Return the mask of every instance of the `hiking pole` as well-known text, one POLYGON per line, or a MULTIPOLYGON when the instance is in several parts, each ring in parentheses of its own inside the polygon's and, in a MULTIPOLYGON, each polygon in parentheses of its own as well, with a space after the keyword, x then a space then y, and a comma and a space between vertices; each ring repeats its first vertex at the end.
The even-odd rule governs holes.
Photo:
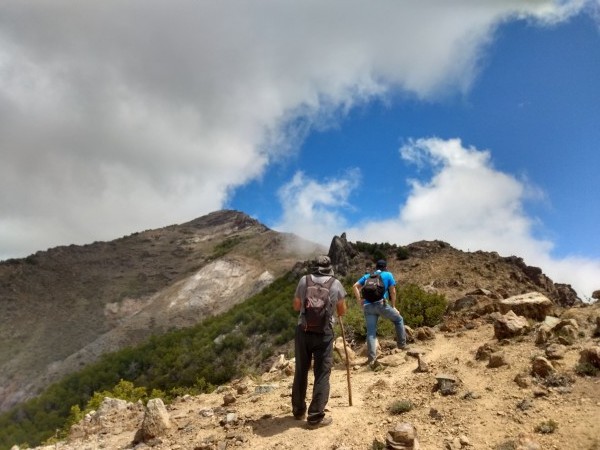
POLYGON ((338 316, 340 322, 340 326, 342 335, 344 348, 346 359, 347 381, 348 385, 349 405, 350 406, 352 406, 352 393, 351 388, 350 369, 350 365, 346 343, 345 334, 342 318, 341 316, 338 316))

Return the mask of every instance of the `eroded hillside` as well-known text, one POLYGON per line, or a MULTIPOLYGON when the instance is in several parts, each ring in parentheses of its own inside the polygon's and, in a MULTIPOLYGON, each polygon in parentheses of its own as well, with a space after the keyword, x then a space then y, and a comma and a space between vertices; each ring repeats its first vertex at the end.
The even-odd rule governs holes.
POLYGON ((0 411, 28 398, 51 382, 93 361, 103 353, 139 343, 153 334, 159 334, 169 329, 194 325, 209 315, 217 314, 246 299, 286 272, 299 260, 309 258, 324 250, 295 236, 273 231, 243 213, 232 211, 218 211, 185 224, 136 233, 110 242, 97 242, 89 245, 60 247, 37 253, 21 260, 10 260, 0 263, 0 389, 0 411))

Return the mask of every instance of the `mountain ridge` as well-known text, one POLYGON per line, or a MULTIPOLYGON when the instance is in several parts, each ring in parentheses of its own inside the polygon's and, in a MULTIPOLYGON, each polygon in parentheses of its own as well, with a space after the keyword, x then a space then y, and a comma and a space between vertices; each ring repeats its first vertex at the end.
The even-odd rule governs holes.
MULTIPOLYGON (((82 246, 64 246, 37 253, 21 260, 9 260, 0 263, 0 308, 5 312, 0 319, 0 338, 7 343, 0 351, 0 411, 33 396, 50 383, 94 361, 103 353, 139 343, 153 334, 196 324, 205 317, 223 312, 259 291, 288 270, 306 271, 306 260, 325 252, 324 248, 293 235, 274 231, 242 212, 226 210, 215 212, 182 224, 138 232, 110 242, 97 242, 82 246)), ((452 304, 470 304, 474 315, 491 311, 497 299, 536 290, 542 292, 560 306, 570 306, 580 301, 569 285, 554 284, 539 268, 527 266, 519 257, 501 257, 495 252, 462 252, 441 241, 421 241, 404 246, 387 245, 389 267, 400 283, 413 283, 445 295, 452 304), (402 248, 409 256, 401 259, 393 254, 402 248)), ((365 270, 365 263, 372 260, 374 255, 347 241, 343 234, 333 238, 329 251, 337 273, 350 284, 365 270)))
POLYGON ((0 338, 5 344, 0 351, 0 411, 36 394, 40 389, 64 375, 93 361, 104 352, 138 343, 152 334, 196 323, 206 316, 217 314, 259 291, 297 262, 326 251, 318 245, 289 234, 273 231, 241 212, 228 210, 215 212, 183 224, 139 232, 108 242, 98 242, 81 246, 63 246, 39 252, 20 260, 8 260, 0 263, 0 307, 4 313, 0 319, 0 338), (215 286, 207 286, 213 278, 218 279, 215 286))

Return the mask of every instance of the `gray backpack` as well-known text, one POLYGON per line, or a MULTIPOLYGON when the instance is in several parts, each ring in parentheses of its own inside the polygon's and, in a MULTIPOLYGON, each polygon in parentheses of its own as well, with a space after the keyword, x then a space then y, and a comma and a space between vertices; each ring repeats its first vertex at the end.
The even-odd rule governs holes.
POLYGON ((314 281, 311 275, 306 275, 306 296, 304 300, 304 331, 323 334, 330 328, 330 323, 332 315, 332 302, 329 301, 329 293, 332 285, 335 279, 332 275, 325 283, 319 283, 314 281))

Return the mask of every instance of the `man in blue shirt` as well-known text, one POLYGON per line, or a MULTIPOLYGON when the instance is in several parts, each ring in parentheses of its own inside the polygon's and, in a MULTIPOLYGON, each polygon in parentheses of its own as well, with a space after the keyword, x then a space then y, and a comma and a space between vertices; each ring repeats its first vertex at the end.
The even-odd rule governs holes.
POLYGON ((376 368, 378 364, 376 360, 376 336, 378 320, 380 316, 387 318, 394 323, 398 348, 402 349, 406 348, 406 333, 404 327, 404 321, 396 307, 396 283, 392 273, 387 270, 387 264, 385 260, 379 260, 376 264, 376 273, 379 273, 385 286, 384 297, 376 301, 366 301, 363 297, 361 291, 366 281, 371 275, 368 273, 361 277, 353 286, 353 291, 364 313, 367 331, 367 339, 368 361, 371 368, 376 368))

